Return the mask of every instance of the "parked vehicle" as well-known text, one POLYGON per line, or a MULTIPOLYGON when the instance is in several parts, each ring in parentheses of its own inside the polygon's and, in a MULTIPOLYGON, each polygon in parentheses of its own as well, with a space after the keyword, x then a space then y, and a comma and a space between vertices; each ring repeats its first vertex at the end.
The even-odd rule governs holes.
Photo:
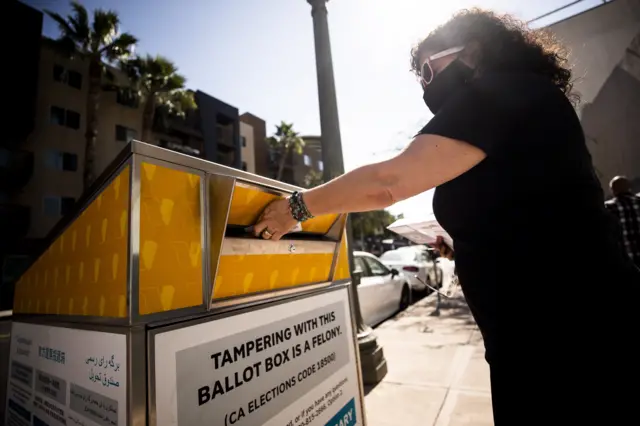
POLYGON ((413 291, 431 291, 425 283, 432 287, 439 288, 442 286, 442 280, 443 276, 441 268, 437 265, 437 261, 430 251, 424 246, 408 246, 385 252, 379 259, 389 268, 395 268, 405 276, 413 291))
POLYGON ((377 257, 369 253, 356 251, 354 257, 355 272, 361 272, 361 282, 357 289, 360 303, 360 308, 364 323, 371 326, 375 326, 399 311, 407 308, 411 302, 411 291, 407 279, 398 270, 386 267, 377 257))

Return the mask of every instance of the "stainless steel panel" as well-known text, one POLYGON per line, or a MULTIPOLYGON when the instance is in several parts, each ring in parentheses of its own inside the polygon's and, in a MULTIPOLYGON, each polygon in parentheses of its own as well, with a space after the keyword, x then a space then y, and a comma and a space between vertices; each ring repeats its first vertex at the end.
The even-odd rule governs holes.
MULTIPOLYGON (((203 291, 206 274, 205 268, 207 256, 205 252, 206 240, 206 231, 203 225, 206 220, 204 215, 205 209, 203 195, 203 189, 206 179, 205 173, 197 169, 147 156, 136 154, 133 157, 134 168, 136 172, 131 193, 136 195, 132 203, 131 212, 132 219, 131 238, 132 255, 131 260, 131 299, 133 303, 131 310, 131 324, 138 324, 197 314, 205 311, 208 306, 207 301, 203 299, 201 305, 197 306, 144 315, 139 314, 139 299, 140 235, 140 215, 141 201, 140 180, 141 166, 143 162, 198 175, 200 179, 201 242, 203 275, 203 291)), ((153 148, 162 149, 153 146, 153 148)), ((169 152, 181 155, 175 152, 169 152)))
POLYGON ((360 407, 363 419, 363 425, 367 425, 365 405, 362 371, 362 366, 360 356, 358 336, 358 330, 356 320, 356 314, 353 307, 354 306, 353 297, 353 292, 357 291, 352 281, 349 280, 345 285, 348 286, 349 302, 349 308, 351 315, 353 338, 355 345, 355 352, 357 365, 358 383, 361 404, 360 407))
POLYGON ((127 364, 128 368, 127 376, 128 380, 127 410, 128 425, 135 426, 146 426, 147 422, 147 402, 146 398, 147 390, 147 384, 146 331, 144 326, 139 326, 130 329, 127 340, 128 360, 127 364))
POLYGON ((348 215, 344 214, 339 216, 332 226, 327 234, 332 236, 336 238, 338 242, 337 242, 334 250, 334 254, 330 271, 329 278, 331 281, 335 280, 335 275, 340 254, 340 250, 342 246, 342 240, 343 236, 346 231, 346 224, 348 215))
POLYGON ((297 240, 284 240, 274 241, 261 239, 245 238, 225 238, 222 245, 221 255, 257 255, 294 254, 324 254, 335 253, 338 243, 331 241, 297 240))
POLYGON ((187 155, 138 141, 132 141, 132 151, 150 158, 154 158, 164 161, 204 171, 208 173, 234 177, 240 180, 266 187, 271 188, 277 191, 290 193, 301 188, 247 172, 208 161, 200 158, 187 155))
POLYGON ((127 299, 129 316, 129 325, 134 324, 139 322, 139 280, 140 246, 140 227, 141 191, 140 177, 142 157, 138 155, 134 155, 132 160, 131 181, 130 195, 131 197, 129 213, 129 267, 128 271, 129 279, 128 288, 129 290, 127 299))
POLYGON ((236 181, 233 177, 218 175, 207 175, 206 185, 208 198, 206 219, 208 223, 208 234, 207 238, 208 250, 205 260, 208 270, 208 279, 204 284, 208 287, 205 295, 207 298, 207 306, 210 310, 214 292, 220 256, 222 250, 225 233, 236 181))

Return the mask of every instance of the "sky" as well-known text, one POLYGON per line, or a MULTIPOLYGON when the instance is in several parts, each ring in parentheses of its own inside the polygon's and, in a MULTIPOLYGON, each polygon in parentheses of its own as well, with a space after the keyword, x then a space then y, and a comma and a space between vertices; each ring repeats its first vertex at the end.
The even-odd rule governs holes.
MULTIPOLYGON (((188 88, 201 90, 239 109, 240 113, 250 112, 266 120, 269 135, 281 120, 294 123, 295 129, 302 134, 320 134, 320 128, 311 6, 305 0, 82 0, 89 10, 96 8, 113 9, 119 13, 122 31, 130 32, 140 40, 136 54, 160 54, 173 60, 186 77, 188 88)), ((528 21, 574 0, 460 0, 330 0, 327 5, 343 151, 346 170, 387 158, 408 143, 410 139, 432 116, 422 100, 422 91, 414 76, 409 72, 409 52, 412 46, 457 10, 475 6, 512 14, 528 21)), ((393 214, 404 213, 406 217, 419 217, 432 211, 432 191, 390 207, 393 214)), ((544 26, 600 4, 603 0, 584 0, 574 6, 536 22, 534 26, 544 26)), ((66 15, 70 10, 69 1, 51 0, 21 0, 38 9, 47 9, 66 15)), ((43 34, 54 38, 58 36, 58 27, 45 15, 43 34)))

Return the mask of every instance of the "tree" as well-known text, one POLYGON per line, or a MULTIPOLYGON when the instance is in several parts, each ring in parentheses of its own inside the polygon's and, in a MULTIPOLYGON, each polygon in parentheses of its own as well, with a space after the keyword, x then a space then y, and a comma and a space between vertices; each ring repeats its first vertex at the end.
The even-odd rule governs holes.
POLYGON ((299 133, 293 130, 293 124, 282 121, 279 126, 277 124, 275 134, 267 139, 266 141, 272 151, 274 151, 277 155, 278 167, 276 176, 276 180, 281 180, 288 155, 292 151, 299 155, 303 154, 303 149, 305 145, 304 140, 299 135, 299 133))
POLYGON ((308 174, 305 176, 304 181, 304 186, 307 188, 312 188, 320 185, 324 183, 323 173, 319 171, 314 170, 310 170, 308 174))
MULTIPOLYGON (((365 245, 364 240, 365 236, 384 235, 388 235, 393 234, 386 228, 400 218, 393 215, 385 210, 372 211, 355 213, 350 214, 354 236, 360 240, 361 246, 364 250, 365 245)), ((305 187, 312 188, 324 184, 323 173, 312 170, 305 176, 304 183, 305 187)))
POLYGON ((176 65, 168 59, 159 55, 155 56, 148 55, 144 57, 138 57, 121 62, 121 67, 128 76, 134 88, 144 103, 142 133, 142 140, 149 143, 152 139, 152 133, 155 116, 156 108, 160 106, 164 107, 169 113, 184 117, 187 110, 197 108, 192 91, 184 90, 186 78, 178 72, 176 65))
POLYGON ((46 13, 58 24, 60 31, 60 36, 57 42, 58 46, 63 53, 71 57, 79 57, 88 63, 89 73, 86 117, 85 150, 83 181, 85 190, 95 181, 95 162, 98 125, 98 114, 103 76, 113 77, 107 68, 107 64, 122 60, 132 53, 137 40, 134 36, 128 33, 119 33, 119 18, 117 13, 111 10, 95 9, 93 13, 93 22, 89 23, 89 17, 86 8, 76 1, 71 1, 72 13, 65 18, 58 14, 47 10, 46 13))
POLYGON ((365 249, 364 240, 365 236, 384 235, 391 233, 386 228, 394 222, 397 218, 386 210, 377 210, 368 212, 354 213, 350 214, 354 234, 354 238, 360 239, 362 248, 365 249))

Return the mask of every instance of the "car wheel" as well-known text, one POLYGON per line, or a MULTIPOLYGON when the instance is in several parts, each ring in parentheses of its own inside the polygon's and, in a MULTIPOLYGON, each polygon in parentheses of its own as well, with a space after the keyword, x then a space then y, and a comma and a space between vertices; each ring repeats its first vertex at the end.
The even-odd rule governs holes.
POLYGON ((400 301, 399 310, 402 311, 409 307, 411 303, 411 292, 408 285, 405 282, 402 289, 400 301))

